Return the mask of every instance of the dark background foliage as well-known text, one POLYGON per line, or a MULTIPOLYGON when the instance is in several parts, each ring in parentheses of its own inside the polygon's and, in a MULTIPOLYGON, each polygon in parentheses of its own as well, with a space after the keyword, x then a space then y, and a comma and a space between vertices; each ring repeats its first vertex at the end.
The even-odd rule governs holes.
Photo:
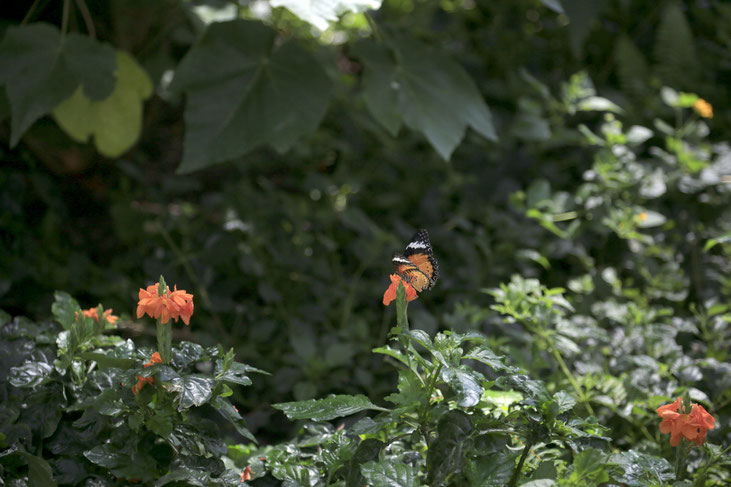
MULTIPOLYGON (((371 113, 364 98, 368 67, 357 49, 369 26, 362 18, 339 24, 345 43, 324 44, 295 16, 276 8, 268 20, 281 40, 294 38, 315 58, 333 86, 323 121, 282 154, 265 145, 193 173, 176 174, 184 154, 186 96, 170 90, 166 76, 179 65, 205 28, 191 7, 204 4, 225 8, 227 2, 131 1, 88 2, 98 39, 130 52, 144 68, 157 88, 145 104, 140 142, 117 158, 103 158, 92 145, 73 142, 50 117, 42 118, 11 148, 8 103, 1 104, 0 188, 0 306, 11 315, 47 318, 55 290, 65 290, 87 308, 101 303, 122 315, 121 334, 154 340, 154 334, 133 320, 137 289, 156 281, 159 275, 195 295, 196 311, 190 328, 180 329, 178 338, 233 346, 240 360, 274 373, 234 396, 257 436, 279 439, 291 426, 267 404, 340 392, 378 395, 393 388, 394 376, 370 350, 384 343, 394 317, 380 302, 392 269, 390 260, 417 228, 428 228, 442 272, 439 284, 410 307, 413 325, 431 332, 439 327, 486 332, 517 363, 529 363, 550 376, 549 366, 525 355, 527 338, 518 326, 505 326, 488 306, 494 301, 485 291, 517 274, 578 292, 571 299, 580 314, 593 317, 608 334, 624 334, 632 319, 641 324, 691 322, 714 304, 727 302, 731 292, 727 243, 703 250, 707 241, 730 231, 728 186, 731 85, 731 8, 722 1, 421 1, 387 1, 372 16, 383 36, 406 35, 464 67, 490 108, 498 141, 469 130, 446 163, 421 132, 403 126, 395 138, 371 113), (645 146, 633 149, 648 170, 638 174, 622 165, 613 177, 629 183, 585 188, 600 148, 589 144, 581 125, 598 133, 602 123, 612 124, 603 111, 579 107, 588 96, 602 96, 621 107, 624 131, 636 124, 655 131, 645 146), (700 95, 716 108, 702 143, 717 183, 705 184, 700 170, 661 162, 667 139, 654 120, 675 124, 677 113, 659 95, 663 86, 700 95), (651 240, 618 231, 606 222, 613 210, 628 212, 627 222, 644 209, 663 215, 667 223, 640 231, 651 240), (655 198, 639 194, 639 186, 657 170, 665 190, 655 198), (583 192, 604 198, 600 211, 592 211, 583 192)), ((728 335, 717 322, 705 336, 692 327, 680 332, 679 346, 706 356, 709 336, 728 344, 728 335)), ((40 2, 31 20, 60 25, 61 2, 40 2)), ((633 443, 637 434, 624 416, 607 414, 618 434, 633 443)), ((16 26, 29 11, 17 3, 4 8, 3 27, 16 26)), ((631 341, 624 335, 604 344, 633 354, 631 341)), ((69 30, 87 32, 80 12, 70 14, 69 30)), ((709 394, 720 385, 710 371, 700 389, 709 394)), ((712 347, 707 356, 723 364, 728 349, 712 347)), ((716 406, 728 413, 728 394, 716 406)), ((241 15, 252 17, 248 4, 241 15)))

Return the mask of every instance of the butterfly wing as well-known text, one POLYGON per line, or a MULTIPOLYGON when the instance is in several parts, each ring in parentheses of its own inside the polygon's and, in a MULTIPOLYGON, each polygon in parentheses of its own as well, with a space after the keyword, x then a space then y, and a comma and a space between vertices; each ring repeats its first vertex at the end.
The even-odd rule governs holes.
POLYGON ((413 236, 402 255, 399 254, 395 255, 392 261, 399 275, 406 280, 419 292, 425 289, 430 289, 434 286, 439 275, 438 263, 434 257, 428 233, 425 229, 421 229, 413 236))

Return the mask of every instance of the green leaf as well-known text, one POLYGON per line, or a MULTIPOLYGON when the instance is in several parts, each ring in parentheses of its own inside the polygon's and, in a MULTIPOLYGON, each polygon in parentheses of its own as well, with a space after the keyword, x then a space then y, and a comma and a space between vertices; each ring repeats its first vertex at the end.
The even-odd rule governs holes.
POLYGON ((441 485, 448 475, 461 472, 463 467, 464 450, 469 450, 469 446, 466 441, 473 428, 470 418, 466 413, 458 410, 452 410, 441 417, 437 426, 437 436, 430 444, 427 460, 429 476, 429 485, 441 485))
POLYGON ((540 0, 543 5, 557 13, 564 13, 564 9, 559 0, 540 0))
POLYGON ((474 348, 464 355, 463 359, 472 359, 487 365, 497 371, 503 371, 516 372, 515 367, 506 365, 503 361, 504 356, 497 356, 491 349, 484 345, 479 345, 474 348))
POLYGON ((25 25, 8 27, 0 47, 0 85, 5 84, 11 107, 11 146, 15 146, 24 132, 40 117, 47 114, 62 101, 70 96, 82 84, 85 92, 97 97, 105 95, 114 76, 113 57, 110 64, 109 55, 111 48, 74 33, 68 34, 64 43, 61 42, 60 30, 44 22, 25 25))
POLYGON ((643 487, 649 485, 665 485, 675 478, 673 467, 666 459, 633 450, 630 450, 625 452, 614 454, 609 457, 608 463, 617 465, 623 468, 624 472, 620 475, 615 475, 615 481, 626 484, 629 487, 643 487))
POLYGON ((170 412, 161 411, 157 411, 156 414, 147 419, 145 423, 148 429, 163 438, 167 438, 173 430, 172 418, 170 412))
POLYGON ((246 427, 245 421, 238 411, 225 399, 219 396, 214 399, 213 403, 212 403, 222 416, 230 422, 241 435, 255 443, 257 442, 256 438, 253 435, 246 427))
POLYGON ((567 411, 571 409, 575 406, 576 402, 575 398, 569 394, 564 391, 559 391, 554 395, 554 399, 558 406, 558 412, 559 414, 567 411))
POLYGON ((143 112, 143 101, 153 93, 153 86, 148 76, 132 56, 122 51, 116 52, 117 81, 113 91, 105 99, 95 100, 86 95, 86 91, 78 88, 71 97, 63 101, 52 112, 58 124, 70 137, 79 142, 87 142, 93 135, 96 148, 103 155, 111 158, 118 157, 129 149, 137 140, 141 132, 143 112))
POLYGON ((479 401, 483 390, 473 372, 469 368, 462 369, 454 367, 450 367, 442 370, 442 379, 448 383, 457 396, 457 403, 462 407, 470 407, 476 405, 479 401))
POLYGON ((692 89, 697 86, 698 75, 700 70, 692 32, 681 8, 677 2, 668 2, 663 12, 657 31, 657 37, 655 43, 654 55, 659 64, 657 70, 663 81, 676 88, 692 89))
POLYGON ((497 453, 486 456, 479 457, 471 461, 466 468, 466 475, 470 482, 470 487, 504 487, 508 482, 512 475, 515 468, 515 463, 518 453, 514 453, 506 451, 502 451, 497 453))
POLYGON ((193 406, 200 406, 209 401, 212 395, 212 390, 215 385, 214 381, 207 377, 192 375, 182 377, 181 383, 182 387, 182 391, 180 395, 180 403, 178 409, 180 411, 187 409, 193 406))
POLYGON ((361 466, 361 472, 370 486, 371 487, 418 487, 420 484, 418 480, 417 473, 412 466, 400 462, 396 460, 386 460, 378 462, 370 462, 366 463, 361 466))
POLYGON ((118 389, 106 389, 98 396, 94 400, 92 404, 95 409, 101 414, 105 416, 117 416, 128 409, 119 394, 118 389))
POLYGON ((66 330, 71 330, 76 320, 77 313, 81 311, 81 309, 77 301, 72 298, 67 292, 56 291, 54 295, 55 299, 51 309, 56 321, 66 330))
POLYGON ((606 455, 599 450, 594 448, 587 448, 575 457, 572 470, 568 480, 569 485, 598 486, 603 483, 609 481, 609 476, 606 470, 605 465, 606 455))
POLYGON ((583 51, 583 45, 593 26, 599 15, 607 4, 607 0, 594 0, 590 1, 580 0, 562 0, 565 11, 570 20, 568 27, 569 35, 569 42, 573 53, 576 58, 580 57, 583 51))
POLYGON ((103 353, 93 352, 84 352, 78 355, 83 359, 96 362, 98 367, 101 369, 110 368, 117 368, 125 370, 133 367, 136 365, 137 361, 133 359, 110 357, 103 353))
POLYGON ((52 365, 44 362, 27 361, 23 365, 16 367, 12 367, 8 376, 8 380, 14 387, 35 387, 47 381, 53 370, 52 365))
POLYGON ((704 252, 707 252, 720 243, 726 243, 731 242, 731 231, 717 237, 709 239, 704 246, 704 252))
POLYGON ((24 452, 19 452, 29 466, 28 478, 29 478, 29 487, 56 487, 57 484, 53 478, 52 470, 47 461, 40 457, 24 452))
POLYGON ((183 159, 179 172, 189 172, 240 156, 261 145, 268 144, 280 152, 286 151, 302 136, 315 130, 326 111, 331 94, 331 82, 317 61, 309 52, 293 41, 275 45, 275 32, 260 22, 236 20, 211 24, 200 41, 187 53, 176 71, 170 90, 185 92, 188 98, 185 114, 186 128, 183 159))
POLYGON ((372 404, 367 397, 363 395, 334 395, 324 399, 274 404, 271 406, 284 412, 289 419, 312 419, 318 421, 325 421, 340 417, 347 416, 365 410, 373 410, 386 411, 388 410, 372 404))
POLYGON ((426 45, 398 33, 391 33, 386 44, 379 44, 373 41, 362 41, 355 44, 353 51, 366 64, 363 81, 366 106, 376 120, 395 136, 402 122, 412 129, 422 133, 443 159, 448 160, 453 151, 463 138, 466 128, 470 127, 488 139, 497 140, 491 114, 476 85, 462 67, 446 56, 426 45))
POLYGON ((347 486, 354 486, 358 487, 367 484, 361 472, 361 465, 376 459, 381 451, 387 445, 383 442, 373 438, 367 438, 359 443, 352 457, 338 472, 345 480, 347 486))
POLYGON ((637 97, 645 95, 648 90, 648 86, 650 77, 647 63, 643 55, 627 35, 622 34, 617 41, 615 48, 615 60, 617 73, 620 85, 623 90, 637 97))

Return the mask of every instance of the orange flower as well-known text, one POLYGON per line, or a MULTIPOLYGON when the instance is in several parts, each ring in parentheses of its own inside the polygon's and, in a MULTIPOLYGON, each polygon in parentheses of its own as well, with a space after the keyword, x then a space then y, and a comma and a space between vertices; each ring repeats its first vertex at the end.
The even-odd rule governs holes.
POLYGON ((701 117, 706 118, 713 118, 713 109, 712 105, 705 100, 700 98, 694 103, 693 108, 701 117))
POLYGON ((696 443, 699 447, 705 442, 707 431, 715 426, 715 420, 700 404, 693 404, 689 415, 689 419, 684 426, 682 433, 687 440, 696 443))
MULTIPOLYGON (((108 309, 103 312, 104 319, 110 324, 113 324, 119 319, 118 316, 112 315, 112 309, 108 309)), ((99 321, 98 315, 97 308, 90 308, 82 311, 83 316, 92 318, 96 321, 99 321)))
MULTIPOLYGON (((152 384, 155 382, 154 377, 145 377, 138 375, 138 383, 132 387, 132 391, 135 395, 147 384, 152 384)), ((162 363, 162 361, 159 352, 154 352, 151 356, 150 361, 144 364, 145 368, 153 365, 162 363)))
POLYGON ((715 426, 715 420, 700 404, 693 404, 689 414, 683 414, 680 412, 682 408, 682 399, 680 398, 670 404, 660 406, 657 410, 658 415, 663 418, 660 425, 660 431, 664 434, 671 433, 670 442, 671 446, 678 446, 683 438, 693 442, 700 446, 705 442, 707 431, 715 426))
POLYGON ((418 298, 416 291, 410 283, 403 279, 397 274, 391 274, 390 276, 391 284, 384 293, 383 300, 383 305, 388 306, 391 302, 396 299, 396 295, 399 283, 403 283, 406 293, 406 301, 412 301, 418 298))
POLYGON ((154 284, 144 289, 139 289, 139 300, 137 310, 137 317, 141 318, 144 314, 148 314, 151 318, 160 318, 162 323, 166 323, 172 318, 177 322, 180 317, 183 321, 187 326, 194 311, 193 299, 193 295, 188 293, 184 290, 177 290, 177 286, 172 293, 167 286, 161 297, 158 293, 158 284, 154 284))
POLYGON ((250 465, 249 464, 240 474, 240 479, 242 483, 251 479, 251 473, 252 469, 250 465))

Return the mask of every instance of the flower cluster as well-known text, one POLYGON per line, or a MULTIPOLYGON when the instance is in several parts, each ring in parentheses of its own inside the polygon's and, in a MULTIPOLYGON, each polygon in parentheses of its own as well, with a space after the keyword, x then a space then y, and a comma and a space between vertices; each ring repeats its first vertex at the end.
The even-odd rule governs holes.
POLYGON ((158 289, 159 284, 153 284, 144 289, 139 289, 139 300, 137 310, 137 318, 141 318, 145 313, 155 319, 159 318, 162 323, 166 323, 172 318, 177 322, 180 317, 183 321, 187 326, 194 309, 193 300, 193 295, 188 293, 184 290, 177 290, 177 286, 172 293, 166 285, 164 292, 159 294, 158 289))
POLYGON ((707 431, 715 426, 715 419, 699 404, 692 404, 690 413, 686 414, 681 413, 682 407, 682 398, 678 397, 673 403, 661 406, 657 410, 658 415, 662 418, 660 426, 660 431, 664 434, 671 433, 670 444, 673 446, 678 446, 683 438, 700 446, 705 442, 707 431))
MULTIPOLYGON (((90 308, 82 311, 83 316, 92 318, 96 321, 99 321, 99 318, 97 308, 90 308)), ((103 317, 109 324, 113 324, 119 319, 118 316, 112 315, 112 309, 108 309, 103 312, 103 317)), ((78 317, 78 313, 76 316, 78 317)))
MULTIPOLYGON (((136 385, 132 387, 132 391, 136 396, 146 384, 153 384, 156 380, 152 377, 144 377, 138 375, 137 377, 138 381, 136 385)), ((162 363, 161 357, 158 352, 154 352, 151 356, 150 361, 144 364, 144 367, 148 367, 153 365, 162 363)))
POLYGON ((417 293, 413 286, 408 281, 404 280, 397 274, 390 274, 391 284, 384 293, 383 300, 383 305, 388 306, 391 302, 396 299, 396 294, 400 283, 403 283, 406 293, 406 299, 408 303, 418 298, 417 293))

